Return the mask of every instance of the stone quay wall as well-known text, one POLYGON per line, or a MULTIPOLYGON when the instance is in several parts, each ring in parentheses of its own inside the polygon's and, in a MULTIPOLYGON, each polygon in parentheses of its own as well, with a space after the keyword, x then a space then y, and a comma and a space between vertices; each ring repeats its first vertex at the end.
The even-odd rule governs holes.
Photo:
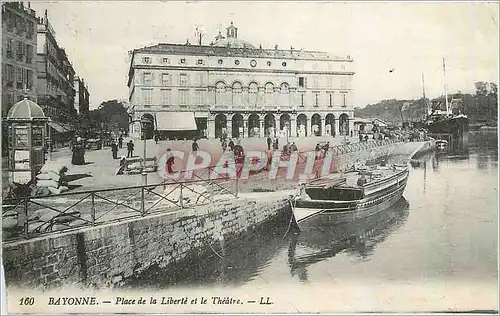
MULTIPOLYGON (((69 284, 84 287, 111 287, 121 285, 151 268, 174 268, 194 260, 203 260, 203 256, 222 248, 224 243, 256 230, 271 222, 282 223, 285 228, 289 223, 291 214, 289 194, 268 192, 259 194, 255 193, 236 199, 229 197, 207 205, 184 209, 179 212, 147 216, 100 226, 84 228, 69 232, 57 233, 27 240, 3 242, 3 261, 7 285, 34 288, 49 288, 69 284)), ((412 143, 395 143, 340 155, 334 158, 337 170, 347 169, 356 163, 374 161, 382 157, 398 155, 408 159, 422 151, 429 150, 433 145, 429 142, 414 142, 412 143)))
POLYGON ((393 156, 400 156, 405 159, 409 159, 421 152, 430 150, 433 147, 432 142, 428 141, 424 141, 422 142, 407 142, 393 143, 381 146, 374 147, 344 154, 333 157, 333 170, 338 171, 350 169, 354 165, 360 163, 372 163, 382 158, 393 156))
POLYGON ((183 210, 176 213, 153 215, 127 221, 58 234, 53 234, 28 240, 3 243, 3 260, 7 285, 34 288, 51 288, 70 284, 84 288, 89 286, 97 288, 119 286, 129 278, 136 277, 152 266, 163 268, 172 265, 181 264, 190 258, 202 258, 204 254, 221 249, 221 242, 238 238, 239 234, 247 233, 270 221, 280 221, 285 228, 290 220, 291 213, 289 195, 283 194, 275 196, 271 194, 261 194, 266 196, 245 197, 237 199, 228 197, 225 201, 216 201, 211 204, 183 210))

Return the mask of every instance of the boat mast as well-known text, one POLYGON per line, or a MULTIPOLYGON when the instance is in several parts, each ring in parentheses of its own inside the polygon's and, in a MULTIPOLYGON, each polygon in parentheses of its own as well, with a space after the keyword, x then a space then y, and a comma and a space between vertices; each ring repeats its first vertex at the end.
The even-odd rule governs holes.
POLYGON ((422 83, 423 95, 424 103, 427 114, 427 116, 429 116, 431 115, 431 111, 429 107, 429 105, 426 98, 425 89, 424 75, 422 72, 422 83))
POLYGON ((446 75, 445 64, 445 60, 443 56, 443 69, 444 83, 445 97, 446 111, 446 115, 449 115, 450 113, 449 105, 448 100, 447 86, 446 81, 446 75))

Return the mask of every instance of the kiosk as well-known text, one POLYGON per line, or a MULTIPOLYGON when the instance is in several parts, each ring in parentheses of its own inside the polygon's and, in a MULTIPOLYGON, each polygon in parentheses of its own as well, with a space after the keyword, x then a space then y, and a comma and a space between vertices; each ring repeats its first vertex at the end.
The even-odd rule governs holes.
POLYGON ((5 120, 8 130, 8 153, 9 151, 8 161, 9 183, 13 183, 26 184, 31 181, 34 182, 37 174, 43 166, 45 161, 47 126, 48 120, 40 106, 26 98, 13 105, 9 111, 5 120))

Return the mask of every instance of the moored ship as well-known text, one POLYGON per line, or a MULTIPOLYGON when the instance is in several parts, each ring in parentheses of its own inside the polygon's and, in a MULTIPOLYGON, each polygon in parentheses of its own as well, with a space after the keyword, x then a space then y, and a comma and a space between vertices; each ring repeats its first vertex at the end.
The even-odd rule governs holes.
POLYGON ((368 169, 348 172, 337 178, 333 178, 335 175, 319 179, 308 184, 303 189, 303 193, 295 199, 294 215, 297 223, 299 224, 309 218, 323 213, 327 214, 338 223, 347 222, 360 218, 372 215, 391 206, 400 199, 406 186, 409 174, 408 166, 394 165, 390 167, 377 167, 373 169, 368 169))

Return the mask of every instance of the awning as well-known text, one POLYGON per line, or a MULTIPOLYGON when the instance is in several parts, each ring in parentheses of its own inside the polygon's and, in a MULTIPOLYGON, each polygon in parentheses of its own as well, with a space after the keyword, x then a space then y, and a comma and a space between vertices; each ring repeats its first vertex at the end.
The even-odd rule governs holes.
POLYGON ((64 127, 57 123, 53 122, 49 122, 48 125, 56 131, 56 132, 63 133, 67 132, 67 131, 64 127))
POLYGON ((162 131, 193 131, 197 130, 197 127, 194 114, 193 112, 156 112, 156 129, 162 131))
POLYGON ((56 132, 61 133, 73 132, 74 131, 69 125, 61 124, 63 123, 52 122, 48 122, 48 125, 56 131, 56 132))

